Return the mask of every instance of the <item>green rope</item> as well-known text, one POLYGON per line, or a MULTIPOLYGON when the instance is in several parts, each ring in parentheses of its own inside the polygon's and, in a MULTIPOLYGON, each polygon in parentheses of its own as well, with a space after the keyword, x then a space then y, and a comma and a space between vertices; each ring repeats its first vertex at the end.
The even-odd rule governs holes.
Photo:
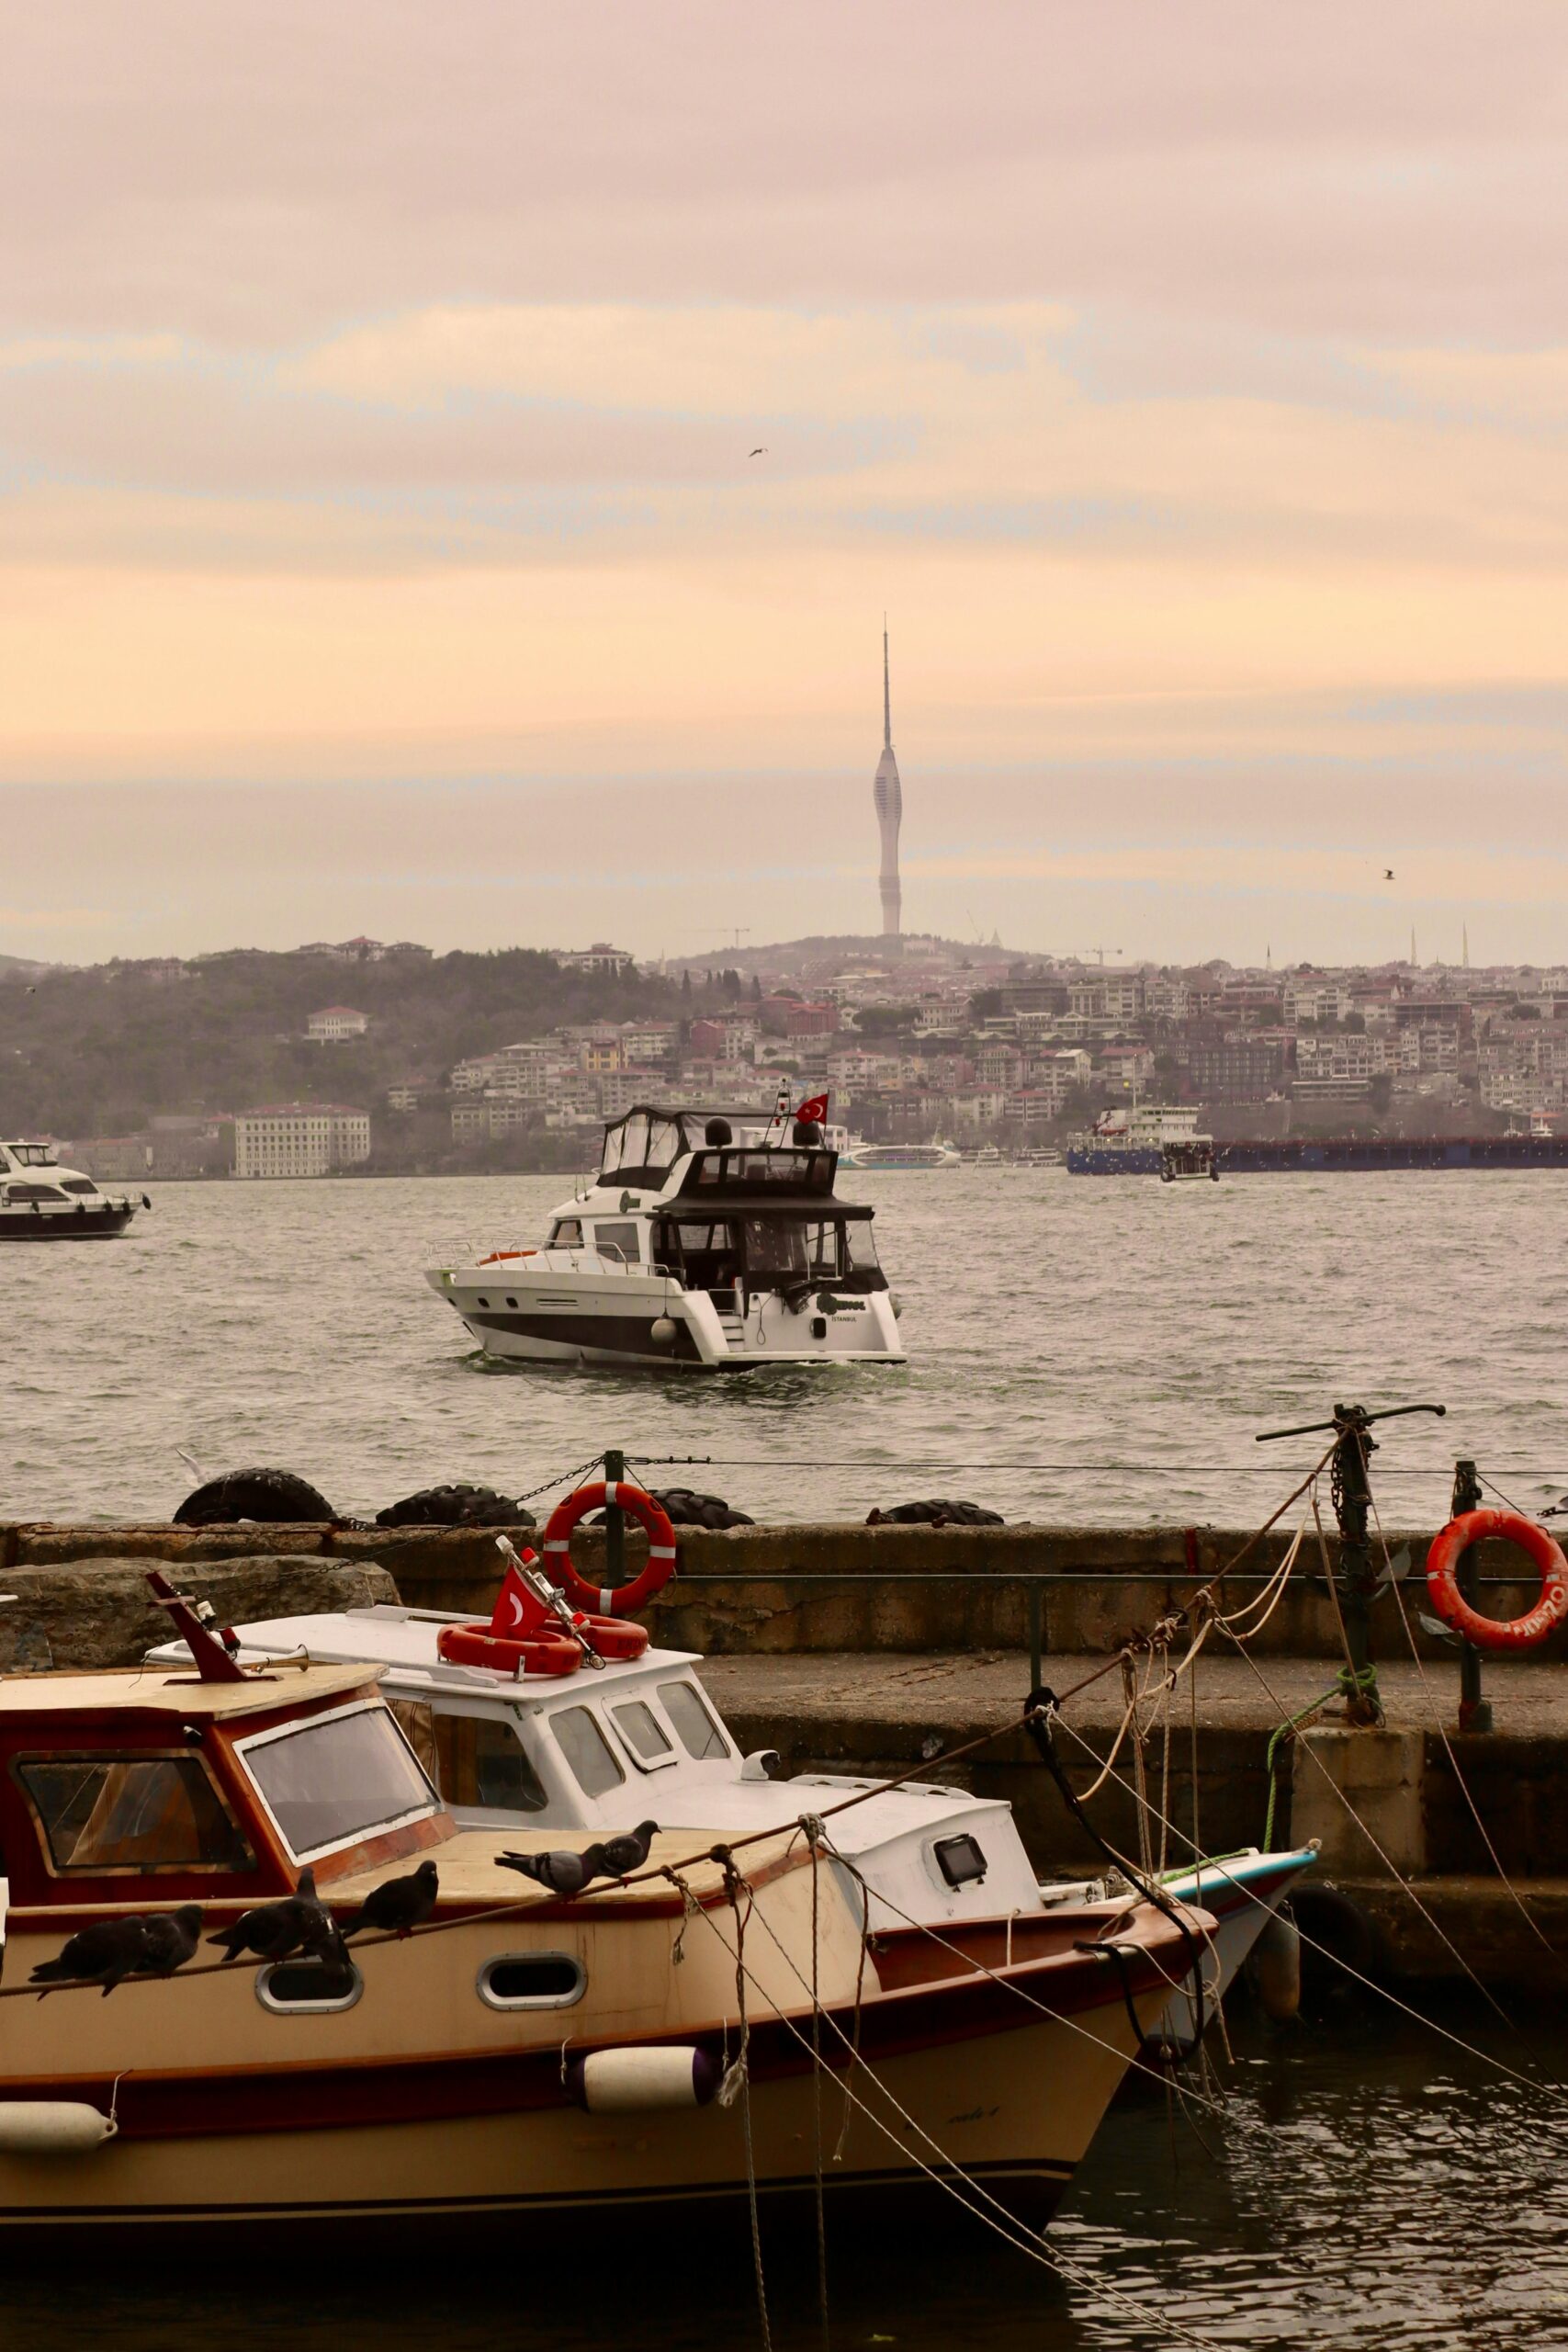
POLYGON ((1270 1737, 1266 1754, 1268 1797, 1262 1843, 1263 1851, 1271 1852, 1278 1792, 1275 1766, 1276 1753, 1280 1741, 1338 1695, 1349 1697, 1361 1690, 1371 1690, 1375 1695, 1376 1682, 1375 1668, 1369 1667, 1359 1677, 1348 1666, 1339 1668, 1335 1684, 1325 1692, 1280 1724, 1270 1737))

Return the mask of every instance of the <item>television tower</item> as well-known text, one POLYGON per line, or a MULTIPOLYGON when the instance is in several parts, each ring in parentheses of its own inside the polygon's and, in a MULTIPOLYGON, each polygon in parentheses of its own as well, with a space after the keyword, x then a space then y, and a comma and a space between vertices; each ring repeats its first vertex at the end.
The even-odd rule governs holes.
POLYGON ((891 736, 888 639, 885 615, 884 641, 885 739, 874 778, 874 799, 879 828, 882 853, 879 877, 883 937, 897 940, 901 933, 901 890, 898 865, 898 842, 902 810, 901 785, 891 736))

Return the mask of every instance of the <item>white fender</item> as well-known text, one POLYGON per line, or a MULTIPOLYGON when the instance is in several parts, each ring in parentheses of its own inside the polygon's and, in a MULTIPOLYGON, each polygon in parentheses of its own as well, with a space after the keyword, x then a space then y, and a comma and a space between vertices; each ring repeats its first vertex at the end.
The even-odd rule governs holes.
POLYGON ((689 2046, 602 2050, 568 2064, 568 2086, 576 2102, 592 2113, 627 2113, 655 2109, 693 2109, 708 2104, 716 2087, 716 2069, 704 2051, 689 2046))
POLYGON ((95 2107, 82 2102, 0 2102, 0 2154, 60 2156, 88 2154, 116 2134, 118 2125, 95 2107))

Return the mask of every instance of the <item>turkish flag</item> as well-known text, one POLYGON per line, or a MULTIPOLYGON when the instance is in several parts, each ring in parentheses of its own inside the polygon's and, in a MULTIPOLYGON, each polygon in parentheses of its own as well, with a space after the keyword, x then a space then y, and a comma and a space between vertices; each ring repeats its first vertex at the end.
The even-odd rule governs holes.
POLYGON ((806 1100, 793 1114, 797 1121, 823 1124, 827 1120, 829 1098, 827 1092, 806 1100))
MULTIPOLYGON (((508 1640, 532 1639, 550 1615, 546 1606, 529 1588, 515 1565, 509 1565, 499 1594, 489 1629, 492 1635, 508 1640)), ((525 1565, 536 1566, 537 1556, 530 1550, 521 1554, 525 1565)))

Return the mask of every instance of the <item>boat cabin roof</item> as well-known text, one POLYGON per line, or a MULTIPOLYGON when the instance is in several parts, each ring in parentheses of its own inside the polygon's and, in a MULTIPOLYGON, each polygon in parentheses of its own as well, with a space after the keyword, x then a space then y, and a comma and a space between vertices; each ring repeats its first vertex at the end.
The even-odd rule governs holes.
MULTIPOLYGON (((188 1665, 166 1676, 144 1666, 75 1673, 53 1671, 0 1676, 0 1719, 47 1714, 148 1713, 222 1720, 264 1713, 363 1689, 378 1680, 380 1666, 362 1661, 355 1664, 281 1662, 276 1668, 242 1682, 197 1680, 188 1665)), ((183 1644, 176 1654, 184 1661, 183 1644)))
MULTIPOLYGON (((540 1674, 518 1676, 484 1668, 452 1664, 440 1657, 436 1644, 441 1627, 469 1622, 460 1613, 414 1609, 382 1603, 343 1611, 249 1623, 241 1628, 242 1657, 247 1662, 275 1661, 293 1691, 296 1677, 335 1675, 344 1686, 372 1680, 384 1670, 396 1676, 413 1668, 428 1689, 461 1692, 567 1696, 581 1687, 601 1688, 645 1677, 651 1669, 665 1673, 697 1663, 699 1654, 650 1648, 634 1661, 606 1661, 598 1671, 586 1666, 571 1677, 540 1674), (372 1660, 349 1673, 346 1662, 372 1660), (309 1657, 308 1668, 294 1661, 309 1657)), ((175 1663, 186 1656, 183 1642, 165 1643, 148 1654, 150 1663, 175 1663)), ((176 1689, 188 1691, 192 1686, 181 1681, 176 1689)), ((203 1689, 241 1688, 213 1684, 203 1689)))

